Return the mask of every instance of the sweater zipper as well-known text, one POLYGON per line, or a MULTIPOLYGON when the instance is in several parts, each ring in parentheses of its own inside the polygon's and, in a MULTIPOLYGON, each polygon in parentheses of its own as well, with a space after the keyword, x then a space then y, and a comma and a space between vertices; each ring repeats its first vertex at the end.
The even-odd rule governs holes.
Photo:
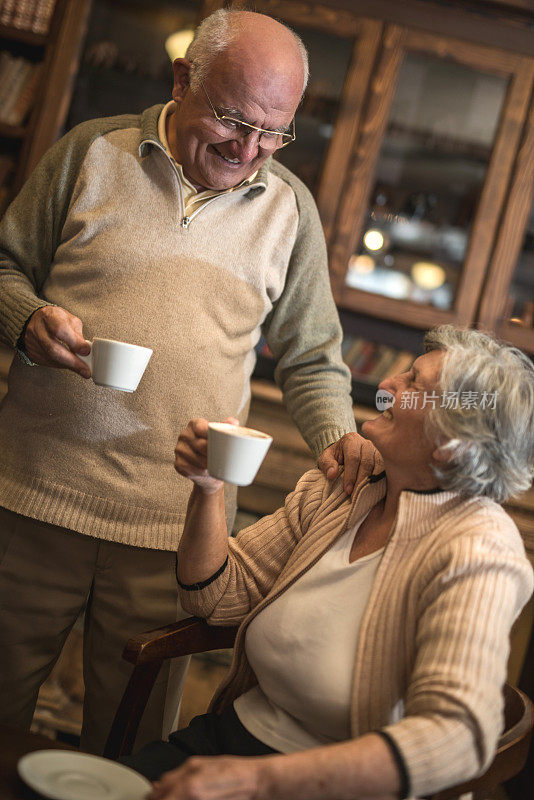
MULTIPOLYGON (((175 173, 179 185, 182 216, 180 223, 180 227, 187 231, 193 219, 209 204, 222 195, 217 195, 207 200, 195 211, 189 216, 186 212, 182 185, 177 168, 172 158, 170 158, 165 148, 158 142, 151 140, 152 144, 160 149, 168 158, 175 173)), ((247 186, 242 189, 248 189, 251 187, 247 186)))
POLYGON ((162 151, 168 159, 175 174, 179 189, 181 209, 181 214, 180 227, 185 230, 187 230, 191 221, 191 217, 187 216, 185 209, 185 204, 182 185, 178 171, 173 159, 169 155, 165 147, 155 140, 151 139, 151 144, 162 151))
MULTIPOLYGON (((196 210, 189 216, 185 215, 184 216, 181 221, 181 227, 186 230, 188 229, 190 224, 195 217, 208 205, 219 198, 222 195, 217 195, 207 200, 196 210)), ((184 207, 184 214, 185 212, 185 205, 184 207)))

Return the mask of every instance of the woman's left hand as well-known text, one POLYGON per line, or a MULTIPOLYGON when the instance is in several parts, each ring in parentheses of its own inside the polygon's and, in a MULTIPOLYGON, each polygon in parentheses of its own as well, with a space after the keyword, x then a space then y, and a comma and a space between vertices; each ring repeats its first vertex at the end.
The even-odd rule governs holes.
POLYGON ((154 783, 153 791, 148 795, 147 800, 254 800, 259 797, 260 779, 260 765, 263 759, 248 757, 225 756, 207 757, 193 756, 178 768, 164 774, 160 780, 154 783))

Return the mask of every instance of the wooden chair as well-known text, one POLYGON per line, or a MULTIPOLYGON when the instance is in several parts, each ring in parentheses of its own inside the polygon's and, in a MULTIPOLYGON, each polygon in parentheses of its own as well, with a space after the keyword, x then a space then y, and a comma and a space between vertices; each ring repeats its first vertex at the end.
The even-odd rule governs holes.
MULTIPOLYGON (((131 753, 140 720, 160 668, 165 659, 232 647, 238 629, 209 626, 205 621, 192 617, 176 623, 144 633, 128 641, 122 657, 135 666, 116 714, 108 739, 104 755, 114 759, 131 753)), ((474 800, 484 800, 496 786, 518 774, 524 766, 534 725, 534 706, 525 694, 507 683, 504 688, 505 710, 505 729, 499 740, 497 752, 493 762, 483 775, 459 785, 437 793, 426 800, 452 800, 462 794, 472 792, 474 800)))

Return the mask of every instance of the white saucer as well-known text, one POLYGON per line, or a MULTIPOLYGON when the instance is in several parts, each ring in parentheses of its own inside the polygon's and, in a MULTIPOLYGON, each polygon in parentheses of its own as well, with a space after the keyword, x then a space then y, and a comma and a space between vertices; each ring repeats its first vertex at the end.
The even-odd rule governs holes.
POLYGON ((72 751, 51 749, 31 752, 20 759, 17 766, 19 775, 25 783, 45 797, 54 800, 144 800, 151 788, 150 782, 143 776, 131 769, 108 759, 72 751))

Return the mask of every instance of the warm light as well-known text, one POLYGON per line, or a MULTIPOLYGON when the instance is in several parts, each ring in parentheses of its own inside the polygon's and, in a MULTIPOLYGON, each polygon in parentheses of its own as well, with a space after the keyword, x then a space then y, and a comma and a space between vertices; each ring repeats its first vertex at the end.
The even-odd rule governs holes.
POLYGON ((165 48, 172 63, 177 58, 181 58, 185 57, 186 51, 194 36, 194 29, 186 29, 173 33, 165 40, 165 48))
POLYGON ((378 230, 374 229, 369 229, 365 234, 363 238, 363 242, 366 248, 371 251, 377 251, 381 249, 384 245, 384 237, 382 233, 378 230))
POLYGON ((521 318, 513 317, 509 319, 509 322, 514 324, 523 325, 524 323, 522 319, 521 318))
POLYGON ((429 290, 437 289, 445 283, 446 275, 444 269, 438 265, 431 262, 416 262, 411 269, 411 274, 414 281, 418 286, 424 289, 429 290))
POLYGON ((365 255, 352 256, 349 261, 349 270, 363 274, 371 273, 375 267, 375 261, 371 256, 363 254, 365 255))

